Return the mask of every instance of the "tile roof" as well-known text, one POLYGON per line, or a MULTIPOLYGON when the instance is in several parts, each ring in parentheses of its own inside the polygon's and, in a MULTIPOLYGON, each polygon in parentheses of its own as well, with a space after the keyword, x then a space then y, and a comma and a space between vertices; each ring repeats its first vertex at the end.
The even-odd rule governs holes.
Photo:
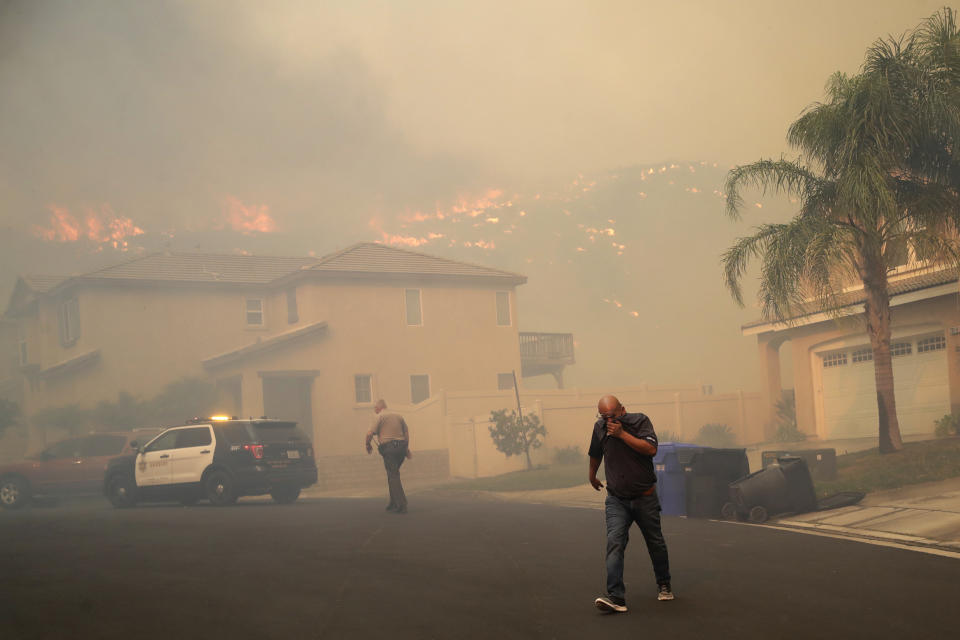
POLYGON ((48 292, 68 278, 64 276, 34 274, 30 274, 21 276, 24 283, 34 291, 40 293, 48 292))
POLYGON ((80 276, 80 280, 132 280, 178 282, 198 282, 248 284, 267 284, 317 262, 317 258, 305 257, 282 257, 243 255, 230 255, 179 253, 154 253, 80 276))
MULTIPOLYGON (((888 285, 889 295, 893 297, 942 285, 957 282, 958 274, 956 270, 948 268, 928 268, 914 275, 898 278, 891 276, 888 285)), ((838 298, 838 308, 842 309, 866 302, 866 296, 863 288, 842 293, 838 298)), ((793 316, 792 320, 797 320, 823 312, 820 308, 812 304, 804 307, 801 312, 793 316)), ((741 326, 744 330, 772 323, 771 321, 760 319, 741 326)))
POLYGON ((327 327, 327 321, 320 321, 267 338, 202 360, 202 364, 205 368, 212 369, 240 361, 250 356, 266 351, 302 338, 326 331, 327 327))
POLYGON ((518 284, 526 282, 526 276, 507 271, 430 255, 377 243, 359 243, 323 258, 316 264, 307 269, 311 272, 369 274, 380 274, 385 273, 430 276, 492 278, 507 280, 518 284))

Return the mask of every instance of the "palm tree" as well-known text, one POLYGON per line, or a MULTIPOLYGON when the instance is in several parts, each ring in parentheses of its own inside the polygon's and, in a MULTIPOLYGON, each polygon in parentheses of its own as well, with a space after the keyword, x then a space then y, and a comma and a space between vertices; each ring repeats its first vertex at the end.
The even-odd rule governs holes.
POLYGON ((751 258, 762 260, 759 295, 764 318, 788 322, 799 313, 821 310, 839 314, 838 293, 841 283, 860 280, 865 294, 864 318, 872 349, 878 402, 880 451, 885 453, 903 449, 896 412, 890 345, 890 299, 887 274, 903 261, 905 251, 913 251, 917 260, 960 266, 960 37, 953 9, 943 9, 905 36, 878 40, 868 51, 859 75, 835 74, 826 85, 827 101, 810 106, 789 129, 787 141, 801 153, 797 159, 763 160, 731 169, 726 181, 727 214, 737 220, 743 205, 742 190, 754 188, 796 196, 800 211, 786 224, 761 224, 751 236, 738 239, 722 256, 725 280, 733 298, 743 306, 741 281, 751 258))

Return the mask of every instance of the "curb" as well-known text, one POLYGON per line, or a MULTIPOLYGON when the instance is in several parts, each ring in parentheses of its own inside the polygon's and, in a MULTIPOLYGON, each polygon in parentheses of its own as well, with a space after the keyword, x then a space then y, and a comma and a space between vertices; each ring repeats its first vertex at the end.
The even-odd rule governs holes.
POLYGON ((712 520, 710 521, 743 526, 763 527, 777 530, 850 540, 876 545, 915 551, 945 557, 949 557, 960 560, 960 542, 939 541, 907 535, 882 532, 874 532, 866 533, 862 530, 832 525, 815 524, 786 520, 768 524, 760 524, 726 520, 712 520))

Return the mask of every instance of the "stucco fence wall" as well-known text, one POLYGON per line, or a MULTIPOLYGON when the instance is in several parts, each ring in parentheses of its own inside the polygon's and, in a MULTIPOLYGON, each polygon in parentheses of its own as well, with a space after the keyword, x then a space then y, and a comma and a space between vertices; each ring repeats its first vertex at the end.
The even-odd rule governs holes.
MULTIPOLYGON (((557 450, 571 446, 586 455, 592 426, 595 420, 597 400, 605 393, 615 393, 629 410, 642 412, 650 416, 656 430, 662 433, 670 432, 682 440, 692 440, 704 424, 726 424, 733 432, 742 446, 763 440, 763 414, 761 394, 741 392, 702 396, 699 387, 684 387, 673 390, 643 387, 587 390, 576 389, 521 392, 521 405, 525 415, 537 415, 548 430, 543 447, 531 453, 533 464, 549 463, 557 450)), ((410 427, 412 450, 449 450, 449 475, 456 477, 484 477, 524 469, 527 464, 523 455, 508 457, 496 450, 489 433, 491 410, 516 408, 516 397, 512 391, 441 392, 419 405, 395 405, 390 408, 404 415, 410 427)), ((417 466, 414 458, 409 467, 417 466)))

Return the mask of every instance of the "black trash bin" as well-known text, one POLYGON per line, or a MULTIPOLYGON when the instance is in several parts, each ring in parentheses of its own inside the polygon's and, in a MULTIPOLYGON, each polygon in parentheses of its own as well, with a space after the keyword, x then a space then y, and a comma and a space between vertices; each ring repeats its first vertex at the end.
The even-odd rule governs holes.
POLYGON ((694 454, 687 470, 686 512, 689 517, 715 518, 722 515, 722 507, 729 498, 729 484, 749 474, 749 464, 745 449, 732 449, 705 449, 694 454))
POLYGON ((832 480, 837 478, 837 462, 836 449, 832 448, 824 449, 809 449, 777 450, 762 451, 761 456, 762 466, 765 467, 774 462, 781 457, 800 457, 804 459, 813 478, 820 480, 832 480))
POLYGON ((794 457, 781 457, 775 462, 730 484, 729 488, 730 502, 723 506, 722 511, 724 517, 742 516, 747 517, 753 522, 764 522, 770 515, 787 512, 801 513, 817 510, 816 498, 812 480, 805 459, 794 457))

